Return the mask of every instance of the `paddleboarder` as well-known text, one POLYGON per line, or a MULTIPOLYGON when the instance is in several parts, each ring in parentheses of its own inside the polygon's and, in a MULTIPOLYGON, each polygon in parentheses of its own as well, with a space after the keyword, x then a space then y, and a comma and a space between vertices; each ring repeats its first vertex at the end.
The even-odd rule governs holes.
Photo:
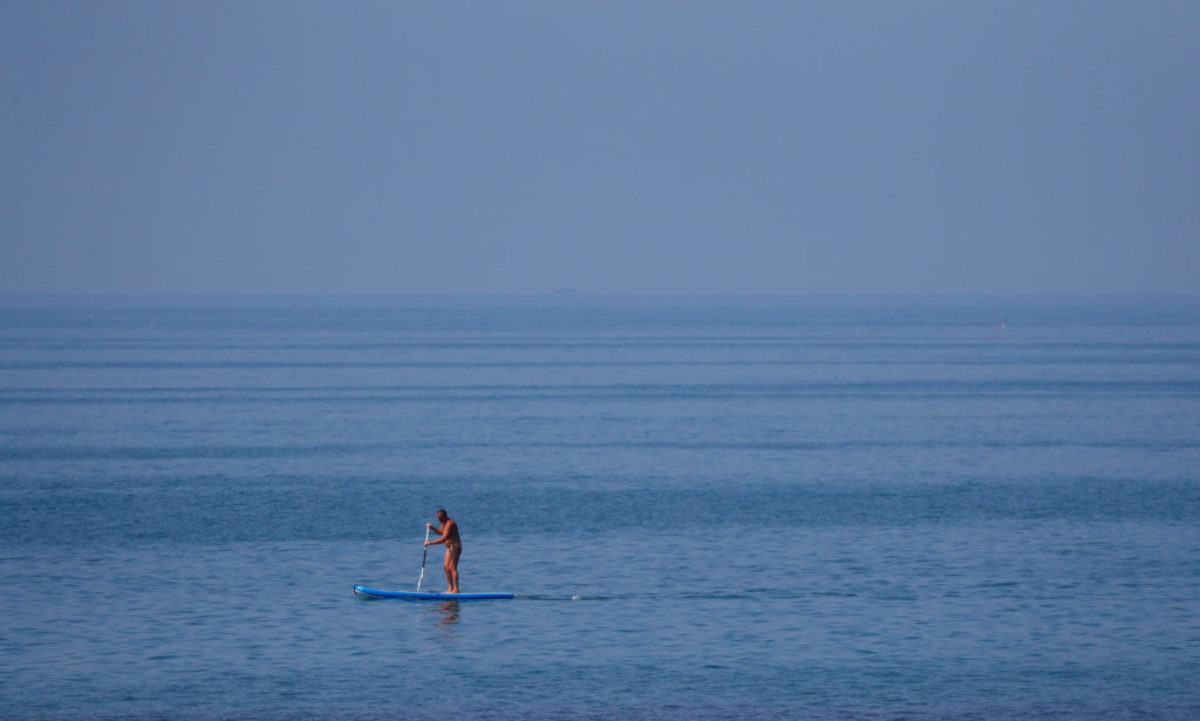
POLYGON ((444 569, 448 584, 447 593, 458 593, 458 564, 462 551, 462 545, 457 524, 453 519, 449 518, 445 509, 438 509, 437 514, 437 519, 440 525, 436 527, 429 523, 426 524, 427 528, 438 534, 438 539, 424 541, 426 546, 437 544, 444 544, 446 548, 444 564, 444 569))

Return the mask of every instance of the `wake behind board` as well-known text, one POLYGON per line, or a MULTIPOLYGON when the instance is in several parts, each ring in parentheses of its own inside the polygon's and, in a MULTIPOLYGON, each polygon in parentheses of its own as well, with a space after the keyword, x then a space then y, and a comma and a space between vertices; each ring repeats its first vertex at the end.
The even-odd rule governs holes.
POLYGON ((399 599, 419 601, 438 600, 464 601, 469 600, 514 599, 514 593, 440 593, 378 590, 359 585, 354 585, 354 593, 364 598, 381 599, 399 599))

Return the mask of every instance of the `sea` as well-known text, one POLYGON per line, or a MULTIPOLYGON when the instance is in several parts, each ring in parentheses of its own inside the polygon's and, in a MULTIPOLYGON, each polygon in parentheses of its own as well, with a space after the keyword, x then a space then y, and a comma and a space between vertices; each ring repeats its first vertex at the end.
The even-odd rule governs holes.
POLYGON ((693 296, 548 293, 543 295, 300 296, 0 296, 0 719, 479 719, 900 721, 1200 719, 1200 296, 693 296), (424 551, 425 526, 444 507, 462 532, 461 591, 516 593, 514 600, 414 602, 357 598, 354 584, 392 590, 444 590, 441 547, 424 551))

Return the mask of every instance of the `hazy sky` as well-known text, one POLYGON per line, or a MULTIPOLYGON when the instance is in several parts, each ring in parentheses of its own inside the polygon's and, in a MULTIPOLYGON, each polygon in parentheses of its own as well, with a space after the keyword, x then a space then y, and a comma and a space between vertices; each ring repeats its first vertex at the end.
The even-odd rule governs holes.
POLYGON ((0 291, 362 292, 543 291, 567 284, 581 291, 778 292, 843 291, 1200 291, 1200 2, 1154 1, 685 1, 405 2, 0 0, 0 291))

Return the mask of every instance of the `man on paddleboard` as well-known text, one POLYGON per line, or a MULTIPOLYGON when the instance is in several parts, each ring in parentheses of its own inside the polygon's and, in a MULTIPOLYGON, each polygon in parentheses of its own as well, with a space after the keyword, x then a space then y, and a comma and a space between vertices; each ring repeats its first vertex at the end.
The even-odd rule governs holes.
POLYGON ((457 524, 453 519, 449 518, 445 509, 438 509, 437 514, 437 520, 441 525, 436 527, 429 523, 426 524, 427 528, 439 534, 439 538, 425 542, 425 546, 437 544, 445 544, 446 550, 444 565, 444 569, 448 584, 447 593, 458 593, 458 564, 462 551, 462 545, 457 524))

